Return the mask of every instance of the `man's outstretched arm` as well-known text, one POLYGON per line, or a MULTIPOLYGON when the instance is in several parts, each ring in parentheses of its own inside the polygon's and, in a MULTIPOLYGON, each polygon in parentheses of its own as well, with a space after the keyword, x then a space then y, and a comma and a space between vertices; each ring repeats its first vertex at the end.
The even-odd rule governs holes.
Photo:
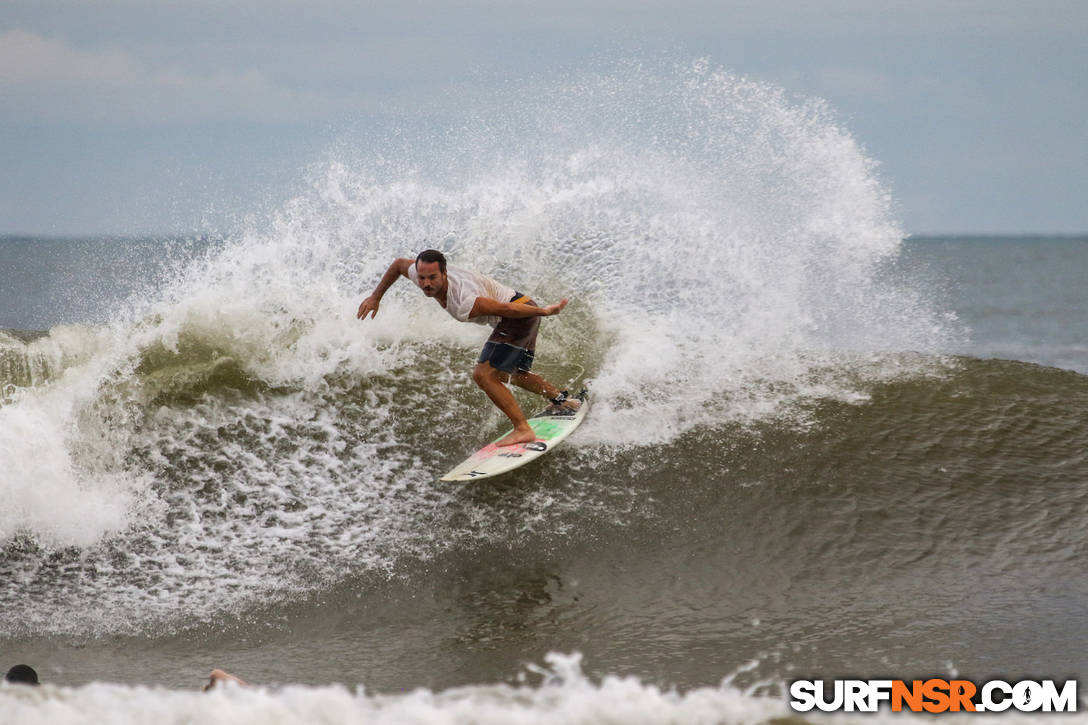
POLYGON ((377 313, 381 299, 389 288, 402 276, 408 277, 408 270, 415 260, 405 258, 397 258, 390 265, 372 294, 361 303, 357 313, 357 319, 365 319, 368 314, 372 319, 377 313))
POLYGON ((550 316, 558 314, 569 303, 566 298, 555 304, 542 307, 536 307, 531 305, 499 302, 485 297, 477 297, 469 314, 469 318, 480 316, 495 316, 511 318, 524 318, 538 316, 550 316))

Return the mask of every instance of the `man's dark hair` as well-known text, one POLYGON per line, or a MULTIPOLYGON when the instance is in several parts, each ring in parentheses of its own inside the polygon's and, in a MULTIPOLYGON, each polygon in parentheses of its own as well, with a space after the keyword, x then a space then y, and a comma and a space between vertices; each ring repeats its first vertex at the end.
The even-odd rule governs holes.
POLYGON ((446 257, 440 252, 433 249, 429 249, 419 253, 416 259, 416 265, 420 262, 430 263, 437 262, 441 273, 446 274, 446 257))
POLYGON ((24 664, 20 664, 12 667, 5 675, 5 680, 12 683, 18 683, 34 685, 38 685, 39 681, 36 671, 31 667, 24 664))

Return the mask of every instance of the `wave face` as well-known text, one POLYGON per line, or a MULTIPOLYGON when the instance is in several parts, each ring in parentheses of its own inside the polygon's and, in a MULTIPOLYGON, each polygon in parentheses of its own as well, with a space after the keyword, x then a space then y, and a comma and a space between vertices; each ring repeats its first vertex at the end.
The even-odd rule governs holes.
MULTIPOLYGON (((162 633, 221 614, 297 600, 350 579, 396 575, 405 565, 485 542, 548 542, 606 525, 623 527, 660 515, 641 501, 640 470, 682 471, 693 476, 690 446, 708 454, 711 472, 696 485, 715 488, 734 442, 776 430, 821 430, 823 405, 870 405, 877 386, 956 373, 940 355, 962 335, 956 320, 930 302, 928 292, 890 272, 903 237, 870 162, 825 106, 699 63, 656 72, 635 65, 552 84, 534 83, 504 91, 496 103, 440 131, 403 131, 322 163, 303 192, 275 214, 180 264, 155 289, 136 292, 105 324, 58 327, 41 336, 0 334, 2 498, 0 576, 0 634, 162 633), (404 281, 387 295, 377 319, 359 323, 353 312, 392 259, 430 247, 442 248, 455 263, 488 272, 543 301, 574 300, 563 315, 544 322, 537 369, 561 383, 585 373, 595 400, 590 417, 564 451, 511 480, 533 484, 498 510, 434 479, 503 424, 468 377, 482 329, 455 323, 404 281)), ((761 449, 753 460, 769 466, 778 452, 761 449)))

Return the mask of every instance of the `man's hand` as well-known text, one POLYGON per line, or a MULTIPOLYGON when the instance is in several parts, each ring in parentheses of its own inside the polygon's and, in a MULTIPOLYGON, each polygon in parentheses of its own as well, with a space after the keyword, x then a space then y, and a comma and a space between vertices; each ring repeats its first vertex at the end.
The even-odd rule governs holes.
POLYGON ((544 307, 545 315, 550 316, 556 315, 566 307, 568 303, 568 298, 563 298, 560 302, 550 305, 544 307))
POLYGON ((357 314, 357 318, 361 320, 365 319, 369 315, 373 319, 378 311, 381 298, 374 295, 371 295, 360 304, 357 314))

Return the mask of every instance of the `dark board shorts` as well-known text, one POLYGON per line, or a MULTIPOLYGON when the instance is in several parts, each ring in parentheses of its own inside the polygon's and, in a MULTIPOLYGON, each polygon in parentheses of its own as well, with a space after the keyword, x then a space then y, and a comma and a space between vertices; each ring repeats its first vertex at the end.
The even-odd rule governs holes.
MULTIPOLYGON (((531 369, 535 355, 535 346, 541 318, 536 316, 524 318, 501 318, 482 350, 478 362, 482 363, 486 362, 498 370, 509 373, 527 372, 531 369)), ((537 306, 530 298, 516 293, 510 302, 537 306)))

